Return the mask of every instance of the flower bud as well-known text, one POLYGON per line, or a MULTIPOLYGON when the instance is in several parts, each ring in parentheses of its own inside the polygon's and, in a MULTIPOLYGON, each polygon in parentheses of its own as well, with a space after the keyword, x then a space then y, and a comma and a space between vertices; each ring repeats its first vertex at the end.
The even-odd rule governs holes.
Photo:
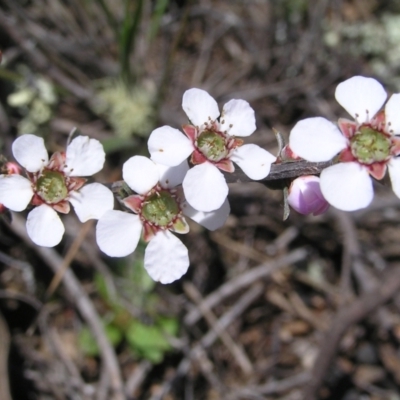
POLYGON ((291 207, 301 214, 308 215, 308 214, 319 215, 327 211, 329 205, 323 196, 320 189, 319 177, 310 175, 297 178, 293 181, 289 189, 288 202, 291 207))

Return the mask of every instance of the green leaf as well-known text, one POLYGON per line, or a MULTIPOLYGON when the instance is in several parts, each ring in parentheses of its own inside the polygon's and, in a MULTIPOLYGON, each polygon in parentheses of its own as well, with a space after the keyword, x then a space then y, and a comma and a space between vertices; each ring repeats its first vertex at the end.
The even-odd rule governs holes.
POLYGON ((171 347, 164 335, 161 328, 154 325, 145 325, 138 321, 133 321, 128 329, 126 333, 126 338, 129 344, 134 351, 143 357, 146 358, 155 363, 162 361, 163 355, 165 352, 171 349, 171 347))

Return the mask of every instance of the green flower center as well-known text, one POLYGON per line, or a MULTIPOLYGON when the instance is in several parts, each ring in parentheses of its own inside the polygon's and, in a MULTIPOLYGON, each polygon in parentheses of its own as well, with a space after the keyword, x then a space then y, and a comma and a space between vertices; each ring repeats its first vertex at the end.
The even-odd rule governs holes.
POLYGON ((36 185, 37 190, 37 194, 47 203, 54 204, 59 202, 65 199, 68 193, 68 190, 65 183, 65 177, 61 172, 48 170, 44 170, 42 174, 38 179, 36 185))
POLYGON ((351 148, 353 155, 357 158, 359 162, 366 164, 371 164, 375 162, 381 162, 386 160, 390 156, 391 142, 389 138, 382 133, 367 126, 362 126, 359 131, 351 139, 351 148))
POLYGON ((142 208, 142 216, 149 222, 161 227, 165 227, 169 225, 176 217, 179 213, 180 209, 178 204, 174 197, 167 191, 161 191, 151 195, 146 199, 142 208))
POLYGON ((217 162, 224 158, 228 155, 228 151, 226 148, 225 140, 222 136, 217 133, 210 131, 203 131, 199 136, 197 140, 197 148, 201 151, 203 155, 211 161, 217 162))

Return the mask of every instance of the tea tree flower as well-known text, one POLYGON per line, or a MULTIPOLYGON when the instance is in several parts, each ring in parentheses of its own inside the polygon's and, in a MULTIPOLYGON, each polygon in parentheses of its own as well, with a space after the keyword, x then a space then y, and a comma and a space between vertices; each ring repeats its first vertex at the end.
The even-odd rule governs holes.
POLYGON ((153 131, 149 138, 148 145, 152 161, 169 166, 176 166, 191 155, 190 160, 195 166, 189 170, 183 181, 183 189, 188 203, 197 210, 204 211, 210 211, 218 209, 224 202, 228 193, 228 186, 223 175, 220 171, 234 172, 234 161, 251 179, 258 180, 265 178, 269 173, 271 165, 276 159, 273 155, 256 145, 252 144, 243 145, 243 141, 235 137, 248 137, 256 130, 254 111, 245 100, 231 100, 224 105, 221 116, 216 102, 206 91, 194 88, 184 92, 182 106, 191 123, 182 127, 186 137, 178 130, 168 126, 164 126, 153 131))
POLYGON ((182 190, 177 188, 182 182, 188 169, 188 165, 186 160, 177 166, 171 167, 162 166, 143 156, 135 156, 126 161, 123 167, 123 179, 132 190, 137 193, 127 197, 121 201, 133 214, 116 210, 107 211, 99 220, 96 230, 97 243, 103 252, 112 257, 122 257, 134 252, 142 233, 145 241, 149 242, 145 251, 144 265, 151 278, 162 283, 170 283, 184 275, 189 267, 188 250, 183 244, 172 232, 184 234, 190 230, 184 216, 186 215, 212 231, 223 225, 230 211, 227 200, 218 210, 211 213, 197 212, 184 199, 182 190))
POLYGON ((27 178, 19 174, 5 175, 0 175, 0 202, 12 211, 21 211, 27 208, 29 204, 36 206, 27 216, 27 232, 33 242, 41 246, 50 247, 57 245, 61 240, 64 233, 64 225, 56 212, 67 214, 70 210, 71 202, 80 221, 85 222, 90 219, 98 219, 104 212, 113 208, 113 195, 111 191, 101 184, 95 183, 85 185, 86 179, 81 176, 90 176, 101 170, 105 159, 105 155, 102 145, 97 140, 82 136, 76 137, 67 147, 66 152, 54 152, 50 160, 42 138, 34 135, 26 134, 16 139, 12 146, 13 155, 20 165, 25 169, 27 178))
POLYGON ((316 162, 327 161, 339 154, 338 163, 323 170, 320 176, 320 182, 322 194, 330 204, 341 210, 351 211, 367 207, 373 199, 373 183, 371 177, 379 180, 383 178, 388 170, 394 192, 400 198, 400 159, 396 157, 400 154, 400 138, 394 135, 400 135, 400 94, 393 94, 383 110, 379 111, 385 102, 387 95, 381 84, 374 79, 359 76, 355 76, 339 84, 335 94, 336 99, 355 120, 339 119, 338 127, 326 119, 319 117, 306 119, 298 122, 290 133, 289 146, 299 156, 309 161, 316 162))
POLYGON ((320 188, 320 181, 319 177, 311 175, 306 175, 295 179, 291 184, 289 188, 288 202, 291 207, 301 214, 307 215, 311 214, 316 215, 322 214, 328 210, 329 204, 322 195, 320 188))

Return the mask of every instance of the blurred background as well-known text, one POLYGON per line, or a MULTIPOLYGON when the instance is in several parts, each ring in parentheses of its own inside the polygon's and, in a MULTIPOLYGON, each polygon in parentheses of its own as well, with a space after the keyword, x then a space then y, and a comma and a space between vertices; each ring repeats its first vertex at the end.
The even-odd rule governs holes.
MULTIPOLYGON (((188 235, 180 237, 189 249, 191 267, 180 281, 165 286, 152 282, 143 268, 144 242, 132 256, 121 259, 106 258, 96 247, 93 223, 80 224, 73 213, 65 216, 66 233, 61 244, 52 250, 33 246, 25 234, 24 213, 14 216, 11 225, 6 214, 0 224, 0 400, 97 399, 180 400, 257 399, 400 400, 400 296, 400 228, 400 202, 386 185, 376 185, 374 202, 368 209, 347 215, 332 209, 322 216, 300 216, 293 211, 284 223, 282 194, 257 183, 231 184, 229 197, 232 213, 224 227, 213 233, 193 224, 188 235), (54 274, 60 278, 60 286, 48 289, 54 274)), ((0 0, 0 152, 12 162, 11 143, 19 134, 30 133, 43 137, 51 152, 63 150, 72 129, 101 141, 107 154, 106 166, 94 179, 105 184, 121 179, 122 164, 134 154, 148 155, 146 141, 152 129, 166 124, 178 128, 187 121, 181 106, 183 91, 193 87, 205 89, 222 105, 232 98, 246 99, 256 111, 257 129, 250 140, 276 154, 278 148, 272 127, 287 137, 294 124, 303 117, 322 116, 334 121, 348 115, 333 99, 337 84, 354 75, 375 76, 390 93, 400 92, 400 1, 354 0, 221 0, 0 0)))

